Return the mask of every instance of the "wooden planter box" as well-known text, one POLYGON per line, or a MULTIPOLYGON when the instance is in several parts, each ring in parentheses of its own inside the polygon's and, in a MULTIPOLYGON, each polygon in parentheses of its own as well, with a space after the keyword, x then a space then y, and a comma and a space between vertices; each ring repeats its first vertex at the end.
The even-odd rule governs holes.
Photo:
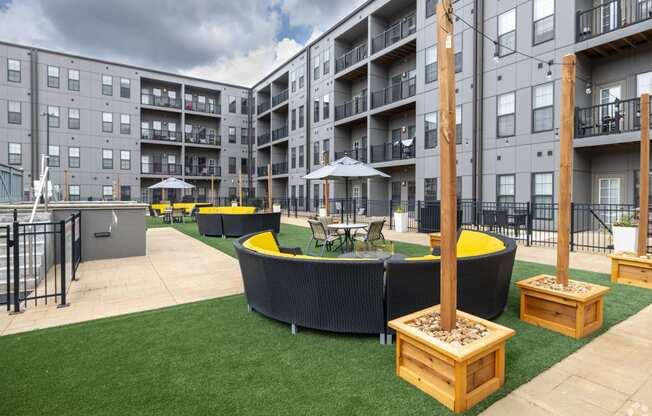
POLYGON ((434 398, 454 412, 462 412, 470 408, 497 390, 504 384, 505 358, 505 342, 514 335, 515 331, 460 311, 457 312, 459 318, 464 317, 484 325, 491 331, 489 335, 465 346, 456 347, 429 336, 406 323, 418 317, 440 310, 438 305, 391 321, 388 326, 396 330, 396 367, 397 375, 434 398))
POLYGON ((439 233, 432 233, 430 234, 429 235, 429 244, 431 251, 436 247, 439 247, 441 244, 441 234, 439 233))
POLYGON ((652 259, 640 258, 633 256, 615 255, 610 255, 612 260, 611 277, 611 282, 636 286, 649 289, 652 289, 652 259))
POLYGON ((520 312, 520 320, 579 339, 586 336, 602 327, 603 323, 604 295, 611 289, 607 287, 591 284, 592 290, 584 294, 565 293, 531 285, 532 282, 547 276, 540 275, 515 283, 521 289, 520 312))

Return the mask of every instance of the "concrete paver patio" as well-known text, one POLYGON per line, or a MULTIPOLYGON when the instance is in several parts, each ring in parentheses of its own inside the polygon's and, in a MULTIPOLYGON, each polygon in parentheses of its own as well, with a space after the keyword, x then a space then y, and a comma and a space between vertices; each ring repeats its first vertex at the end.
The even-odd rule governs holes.
POLYGON ((28 304, 25 312, 17 315, 0 313, 0 335, 5 335, 106 317, 148 310, 240 293, 244 290, 237 260, 207 245, 172 228, 156 228, 147 230, 147 255, 142 257, 95 261, 81 263, 77 273, 78 280, 72 283, 69 293, 70 307, 57 309, 55 302, 50 301, 49 305, 40 304, 35 307, 32 303, 28 304))

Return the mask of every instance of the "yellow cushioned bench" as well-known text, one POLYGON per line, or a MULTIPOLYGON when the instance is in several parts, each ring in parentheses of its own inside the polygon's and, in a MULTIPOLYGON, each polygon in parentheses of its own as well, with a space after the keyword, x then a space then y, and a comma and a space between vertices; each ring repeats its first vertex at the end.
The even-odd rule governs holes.
POLYGON ((173 208, 178 209, 184 209, 184 211, 189 215, 196 206, 203 207, 209 207, 212 205, 208 203, 175 203, 174 205, 173 203, 173 208))
MULTIPOLYGON (((498 252, 505 249, 504 243, 500 240, 490 235, 480 232, 475 231, 463 230, 457 242, 457 258, 479 256, 498 252)), ((413 257, 405 260, 439 260, 440 256, 429 255, 419 257, 413 257)))
POLYGON ((263 232, 252 237, 246 240, 243 244, 244 247, 262 254, 281 257, 288 257, 297 259, 318 260, 341 260, 348 261, 346 260, 361 261, 369 260, 371 259, 351 258, 335 258, 321 257, 302 255, 295 255, 281 252, 272 233, 270 232, 263 232))
POLYGON ((255 207, 203 207, 199 209, 199 214, 241 214, 239 215, 246 214, 253 214, 257 211, 255 207))
POLYGON ((161 214, 164 214, 165 210, 171 207, 169 204, 151 204, 152 209, 158 211, 160 215, 161 214))

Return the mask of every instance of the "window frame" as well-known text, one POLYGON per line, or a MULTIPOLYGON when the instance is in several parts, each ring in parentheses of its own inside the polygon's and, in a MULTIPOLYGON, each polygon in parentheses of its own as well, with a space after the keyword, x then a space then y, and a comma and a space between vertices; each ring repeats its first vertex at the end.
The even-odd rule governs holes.
POLYGON ((496 193, 495 197, 496 204, 496 208, 499 208, 501 204, 507 203, 510 204, 514 204, 516 201, 516 174, 502 174, 500 175, 496 175, 496 193), (512 194, 502 194, 501 181, 504 178, 512 178, 512 194), (511 197, 512 201, 502 201, 501 199, 507 197, 511 197))
POLYGON ((113 149, 102 148, 102 169, 105 170, 112 170, 114 165, 113 156, 113 149), (110 158, 106 157, 106 152, 110 152, 110 158))
POLYGON ((101 74, 101 89, 102 95, 107 96, 113 96, 113 76, 105 74, 101 74), (108 84, 104 81, 109 80, 111 81, 108 84))
POLYGON ((515 53, 517 38, 517 32, 516 28, 517 18, 517 11, 516 7, 515 7, 497 15, 497 32, 499 53, 499 57, 502 58, 511 55, 515 53), (514 21, 513 25, 513 29, 504 33, 500 33, 500 27, 501 23, 500 21, 501 17, 509 13, 513 13, 513 17, 514 21), (513 34, 514 40, 513 42, 514 46, 513 48, 508 48, 504 51, 503 43, 502 39, 510 35, 513 34))
POLYGON ((51 65, 47 65, 47 84, 48 88, 60 88, 60 68, 57 66, 51 65), (50 69, 55 70, 56 70, 57 75, 50 75, 50 69))
POLYGON ((108 201, 113 201, 114 197, 113 192, 113 185, 102 185, 102 196, 103 200, 108 201), (110 194, 106 192, 107 188, 110 189, 110 194))
POLYGON ((427 84, 435 82, 438 80, 438 72, 437 63, 438 65, 437 56, 437 43, 425 49, 425 83, 427 84), (429 51, 434 51, 434 59, 429 64, 429 51), (429 78, 429 74, 431 75, 429 78))
POLYGON ((127 113, 121 113, 120 116, 120 133, 123 134, 127 134, 127 135, 131 134, 131 115, 127 113), (123 122, 123 117, 125 117, 125 115, 128 119, 128 122, 126 123, 123 122))
POLYGON ((439 123, 438 111, 433 111, 424 115, 424 149, 435 149, 438 145, 438 121, 439 123), (432 140, 429 137, 429 133, 434 132, 434 145, 430 145, 432 140), (429 123, 434 125, 434 129, 427 129, 429 123), (428 120, 429 117, 434 117, 434 123, 432 120, 428 120))
POLYGON ((555 192, 554 185, 555 183, 553 171, 546 171, 544 172, 532 172, 531 177, 531 188, 532 190, 531 201, 533 209, 533 219, 550 220, 554 219, 554 200, 555 192), (536 178, 543 175, 550 175, 551 180, 550 185, 551 190, 550 194, 538 194, 536 186, 537 186, 536 178), (537 197, 550 198, 549 202, 537 202, 537 197), (541 203, 549 205, 546 207, 537 209, 537 204, 541 203))
POLYGON ((556 25, 555 13, 556 9, 556 0, 533 0, 531 4, 532 10, 532 46, 536 46, 555 39, 556 25), (544 20, 549 18, 552 18, 553 23, 552 24, 551 37, 536 42, 536 25, 544 20), (538 1, 552 1, 553 5, 551 14, 547 15, 536 20, 534 20, 535 4, 538 1))
POLYGON ((58 145, 50 144, 47 150, 47 154, 48 158, 47 161, 47 165, 50 167, 60 167, 60 146, 58 145))
POLYGON ((77 184, 69 184, 68 187, 68 200, 71 201, 80 201, 81 199, 81 186, 77 184), (76 193, 73 193, 72 189, 76 189, 76 193))
POLYGON ((102 132, 105 133, 113 133, 113 113, 111 112, 103 112, 101 113, 102 121, 102 132), (108 116, 106 115, 110 116, 111 121, 105 121, 105 116, 108 116))
POLYGON ((7 58, 7 82, 22 83, 22 64, 21 60, 11 58, 7 58), (18 69, 11 69, 9 64, 13 62, 18 63, 18 69), (16 74, 17 72, 17 78, 16 74))
POLYGON ((7 123, 11 124, 22 125, 22 103, 19 101, 7 100, 7 123), (11 106, 16 104, 18 105, 19 112, 11 111, 11 106))
POLYGON ((79 130, 80 128, 81 112, 79 108, 68 108, 68 129, 73 130, 79 130), (72 111, 76 111, 77 117, 72 117, 71 114, 72 111))
POLYGON ((330 118, 330 94, 325 94, 322 98, 322 121, 327 120, 330 118))
POLYGON ((120 97, 130 99, 131 93, 131 79, 122 77, 120 79, 120 97), (124 82, 122 81, 126 81, 127 87, 124 86, 124 82))
POLYGON ((516 118, 516 91, 511 91, 496 96, 496 138, 504 138, 511 137, 515 136, 516 118), (512 105, 512 112, 503 114, 500 113, 500 98, 510 95, 513 96, 512 105), (510 117, 510 115, 513 119, 512 126, 512 133, 508 135, 501 134, 500 127, 500 120, 503 118, 510 117))
POLYGON ((68 149, 68 167, 71 168, 80 168, 81 164, 81 151, 80 147, 76 146, 69 146, 68 149), (72 155, 71 152, 74 149, 78 150, 77 151, 77 156, 72 155), (77 161, 74 164, 73 161, 77 161))
POLYGON ((50 128, 59 128, 60 126, 60 107, 58 106, 54 106, 48 105, 47 108, 47 120, 49 120, 48 124, 50 128))
POLYGON ((22 143, 13 142, 9 142, 8 145, 8 164, 11 165, 22 165, 22 143), (17 146, 19 151, 18 153, 14 152, 12 152, 12 145, 17 146), (18 156, 16 160, 15 158, 16 154, 18 156), (14 156, 14 159, 12 159, 12 156, 14 156))
POLYGON ((80 91, 80 71, 77 69, 69 68, 68 71, 68 90, 71 91, 80 91), (71 75, 76 72, 76 79, 71 75))
POLYGON ((554 113, 556 97, 555 96, 555 85, 554 81, 549 81, 544 83, 532 86, 531 89, 531 133, 539 133, 546 132, 554 130, 554 113), (536 95, 535 93, 536 89, 548 85, 552 86, 552 104, 546 106, 535 108, 535 103, 536 95), (539 130, 535 130, 535 112, 538 110, 544 110, 547 109, 551 109, 552 113, 551 120, 551 127, 548 129, 539 130))
POLYGON ((120 170, 131 170, 131 151, 129 150, 120 150, 120 170), (126 154, 129 156, 126 159, 122 157, 126 154))
POLYGON ((621 204, 622 184, 622 178, 615 176, 609 177, 598 177, 598 203, 601 205, 617 205, 621 204), (614 203, 602 203, 602 181, 610 181, 614 180, 617 182, 618 186, 617 191, 618 189, 618 201, 614 203))

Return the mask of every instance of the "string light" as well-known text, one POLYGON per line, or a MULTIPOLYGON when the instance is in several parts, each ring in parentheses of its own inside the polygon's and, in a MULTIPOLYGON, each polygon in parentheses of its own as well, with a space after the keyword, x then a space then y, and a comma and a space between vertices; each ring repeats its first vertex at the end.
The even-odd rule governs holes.
POLYGON ((494 62, 499 63, 500 59, 499 48, 498 42, 494 41, 494 51, 493 58, 494 62))
POLYGON ((587 82, 585 87, 585 91, 586 95, 591 95, 592 91, 592 83, 588 82, 587 82))
POLYGON ((546 78, 549 80, 551 80, 553 75, 552 72, 551 67, 553 63, 552 59, 551 61, 548 62, 548 70, 546 74, 546 78))

